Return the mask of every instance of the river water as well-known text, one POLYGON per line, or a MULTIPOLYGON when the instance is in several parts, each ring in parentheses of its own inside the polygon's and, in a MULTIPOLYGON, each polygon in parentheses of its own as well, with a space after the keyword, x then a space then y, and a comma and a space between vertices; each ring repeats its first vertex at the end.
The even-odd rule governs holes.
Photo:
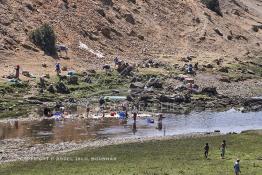
POLYGON ((0 140, 9 139, 14 139, 18 138, 20 139, 29 138, 34 143, 45 143, 78 142, 102 138, 107 138, 118 137, 123 138, 165 136, 187 134, 199 132, 213 132, 218 129, 222 133, 234 132, 238 133, 245 130, 262 129, 262 112, 241 113, 232 109, 225 112, 209 112, 207 111, 198 113, 194 112, 187 115, 166 115, 162 122, 158 122, 156 118, 154 119, 154 123, 148 122, 148 118, 138 118, 135 124, 132 118, 126 122, 122 122, 115 118, 93 119, 67 119, 63 121, 56 121, 47 119, 34 121, 17 121, 13 120, 7 123, 0 123, 0 140))

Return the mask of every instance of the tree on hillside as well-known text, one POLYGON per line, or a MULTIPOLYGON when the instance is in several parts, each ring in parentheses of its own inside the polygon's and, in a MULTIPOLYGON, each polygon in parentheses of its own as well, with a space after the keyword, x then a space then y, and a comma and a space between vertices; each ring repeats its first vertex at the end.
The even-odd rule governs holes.
POLYGON ((56 44, 56 38, 55 33, 52 27, 48 24, 45 24, 40 27, 36 29, 30 34, 30 38, 33 43, 40 48, 47 54, 53 56, 57 55, 56 44))
POLYGON ((217 13, 218 15, 223 16, 221 11, 220 6, 219 0, 201 0, 202 3, 206 5, 207 8, 217 13))

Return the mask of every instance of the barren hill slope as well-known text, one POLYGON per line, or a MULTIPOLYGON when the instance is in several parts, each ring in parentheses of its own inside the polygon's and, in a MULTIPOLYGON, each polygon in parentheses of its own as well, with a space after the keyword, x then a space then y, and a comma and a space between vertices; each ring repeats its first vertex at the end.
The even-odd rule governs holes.
POLYGON ((19 64, 25 69, 31 71, 37 75, 53 69, 53 65, 57 60, 51 57, 47 56, 29 41, 29 35, 31 31, 45 23, 51 24, 54 28, 57 35, 57 41, 69 47, 69 60, 61 59, 62 64, 71 67, 79 69, 95 68, 99 65, 111 62, 112 58, 117 55, 126 60, 133 62, 149 57, 164 60, 175 64, 181 57, 192 55, 196 57, 194 61, 207 62, 220 58, 230 61, 237 57, 244 59, 247 57, 262 56, 262 29, 258 28, 262 25, 262 0, 220 0, 220 6, 223 16, 219 16, 214 12, 210 10, 199 0, 94 0, 0 0, 0 75, 6 74, 11 71, 14 65, 19 64), (47 70, 41 67, 41 63, 46 63, 48 66, 47 70), (86 48, 80 48, 81 43, 86 48))

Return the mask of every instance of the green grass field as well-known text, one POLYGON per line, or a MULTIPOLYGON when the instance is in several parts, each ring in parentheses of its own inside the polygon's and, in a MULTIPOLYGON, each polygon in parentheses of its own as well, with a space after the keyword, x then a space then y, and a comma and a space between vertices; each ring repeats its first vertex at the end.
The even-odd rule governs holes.
POLYGON ((88 160, 76 161, 59 161, 55 160, 43 161, 35 161, 24 163, 18 162, 1 165, 0 174, 3 175, 11 174, 30 175, 78 175, 82 174, 105 175, 109 174, 112 175, 125 175, 129 174, 134 175, 184 175, 234 175, 233 166, 235 159, 240 158, 241 167, 243 175, 262 175, 262 134, 252 132, 238 135, 232 135, 196 138, 187 138, 178 140, 160 141, 153 141, 142 143, 137 143, 108 146, 91 150, 83 150, 64 155, 59 157, 66 157, 70 159, 80 158, 88 160), (228 147, 225 160, 220 158, 219 146, 223 138, 227 140, 228 147), (203 155, 203 147, 206 142, 210 143, 210 157, 207 161, 203 155), (104 161, 91 161, 92 157, 114 157, 118 160, 104 161))

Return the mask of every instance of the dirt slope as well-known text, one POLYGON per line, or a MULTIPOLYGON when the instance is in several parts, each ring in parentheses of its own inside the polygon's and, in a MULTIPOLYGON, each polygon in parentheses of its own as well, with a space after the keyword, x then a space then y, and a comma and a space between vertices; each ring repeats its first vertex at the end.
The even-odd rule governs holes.
POLYGON ((60 59, 59 61, 64 65, 80 70, 84 70, 88 68, 97 68, 99 65, 111 62, 112 58, 118 55, 123 59, 133 62, 149 57, 164 60, 172 63, 176 63, 183 57, 190 55, 196 56, 194 61, 198 61, 208 63, 215 59, 222 58, 230 63, 235 57, 244 58, 262 55, 262 30, 260 29, 256 32, 252 30, 253 25, 262 25, 262 0, 220 0, 220 4, 223 15, 223 18, 210 10, 198 0, 87 0, 26 0, 22 1, 18 0, 0 0, 0 76, 5 75, 12 71, 14 65, 20 64, 24 70, 28 70, 37 75, 40 75, 53 70, 54 64, 57 60, 46 55, 38 49, 29 41, 28 36, 32 30, 44 23, 48 23, 53 26, 57 35, 58 42, 66 45, 70 48, 69 55, 69 60, 60 59), (86 49, 79 48, 80 42, 85 44, 86 49), (42 68, 41 63, 46 63, 49 68, 42 68))

